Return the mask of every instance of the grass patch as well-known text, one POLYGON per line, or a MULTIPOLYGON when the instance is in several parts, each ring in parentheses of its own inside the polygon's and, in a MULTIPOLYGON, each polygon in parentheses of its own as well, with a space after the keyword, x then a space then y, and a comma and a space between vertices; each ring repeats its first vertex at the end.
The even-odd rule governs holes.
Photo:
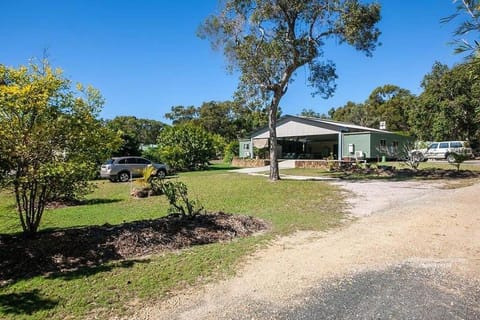
MULTIPOLYGON (((137 304, 164 297, 173 291, 227 276, 235 273, 235 266, 256 249, 274 236, 287 234, 297 230, 322 230, 337 225, 342 217, 343 207, 342 195, 335 186, 320 182, 284 181, 273 183, 264 178, 230 173, 225 168, 203 172, 182 173, 176 178, 188 185, 191 196, 199 199, 210 212, 223 211, 229 213, 251 215, 270 221, 272 225, 272 232, 260 236, 238 239, 231 242, 199 246, 177 252, 146 257, 142 259, 107 263, 100 266, 20 280, 0 288, 0 317, 7 319, 56 319, 90 317, 104 317, 126 313, 136 308, 137 304)), ((93 225, 112 224, 160 217, 165 215, 168 205, 164 196, 139 199, 130 198, 130 185, 98 180, 98 189, 89 196, 85 205, 47 210, 40 229, 64 228, 93 225)), ((14 233, 20 230, 11 195, 4 192, 0 194, 0 233, 14 233)))

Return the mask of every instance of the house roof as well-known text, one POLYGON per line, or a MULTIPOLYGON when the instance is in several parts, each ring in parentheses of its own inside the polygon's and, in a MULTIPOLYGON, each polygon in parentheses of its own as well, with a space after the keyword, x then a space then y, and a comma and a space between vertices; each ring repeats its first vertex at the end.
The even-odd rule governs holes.
MULTIPOLYGON (((391 132, 357 125, 338 121, 328 120, 317 118, 288 115, 285 115, 277 120, 277 128, 282 126, 290 122, 295 122, 301 124, 305 126, 309 126, 321 129, 324 134, 328 134, 344 132, 376 132, 387 133, 391 134, 391 132)), ((258 137, 268 132, 268 125, 256 131, 251 134, 251 138, 258 137)), ((298 135, 302 136, 306 134, 300 132, 298 135)))

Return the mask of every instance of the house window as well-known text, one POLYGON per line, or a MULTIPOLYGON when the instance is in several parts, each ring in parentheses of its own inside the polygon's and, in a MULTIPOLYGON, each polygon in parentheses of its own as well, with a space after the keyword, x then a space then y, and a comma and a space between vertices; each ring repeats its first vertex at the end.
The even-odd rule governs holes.
POLYGON ((250 148, 249 144, 244 144, 243 149, 245 150, 249 150, 250 148))
POLYGON ((380 147, 386 147, 387 144, 385 139, 381 139, 380 142, 380 147))
POLYGON ((397 141, 393 141, 392 144, 392 151, 394 152, 398 151, 399 142, 397 141))

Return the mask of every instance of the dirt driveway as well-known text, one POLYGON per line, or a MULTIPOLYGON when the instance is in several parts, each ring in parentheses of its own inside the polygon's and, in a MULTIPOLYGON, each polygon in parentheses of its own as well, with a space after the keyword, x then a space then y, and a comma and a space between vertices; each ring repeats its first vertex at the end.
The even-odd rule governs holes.
POLYGON ((289 237, 279 239, 266 249, 258 252, 243 266, 237 277, 184 293, 138 312, 136 319, 386 319, 480 319, 480 184, 456 189, 444 189, 439 182, 365 182, 341 184, 351 199, 353 221, 340 228, 326 232, 299 232, 289 237))

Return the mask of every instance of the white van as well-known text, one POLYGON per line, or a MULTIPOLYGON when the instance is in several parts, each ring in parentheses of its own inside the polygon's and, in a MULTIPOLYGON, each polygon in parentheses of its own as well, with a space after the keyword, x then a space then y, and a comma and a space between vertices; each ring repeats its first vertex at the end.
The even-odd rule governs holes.
POLYGON ((472 150, 469 145, 467 141, 443 141, 441 142, 433 142, 429 145, 427 149, 419 150, 422 154, 424 159, 445 159, 449 161, 449 162, 453 162, 455 159, 451 153, 465 154, 468 158, 473 158, 473 154, 472 150))

